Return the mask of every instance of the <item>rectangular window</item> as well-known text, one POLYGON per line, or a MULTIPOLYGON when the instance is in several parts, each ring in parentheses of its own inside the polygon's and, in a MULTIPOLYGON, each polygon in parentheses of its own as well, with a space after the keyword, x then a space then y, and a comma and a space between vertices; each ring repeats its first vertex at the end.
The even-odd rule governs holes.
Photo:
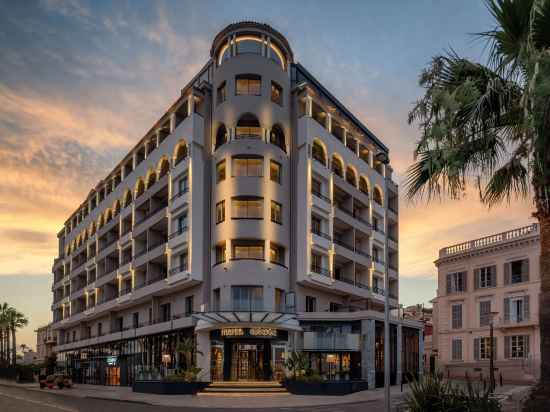
POLYGON ((171 318, 171 304, 169 303, 164 304, 160 305, 160 317, 159 321, 162 322, 166 322, 170 320, 171 318))
POLYGON ((190 316, 193 312, 193 301, 194 303, 193 295, 189 296, 188 295, 185 299, 185 316, 190 316))
POLYGON ((281 106, 283 105, 283 91, 282 87, 275 82, 271 81, 271 101, 281 106))
POLYGON ((221 293, 219 288, 213 290, 213 310, 216 311, 220 311, 221 309, 220 305, 221 299, 221 293))
POLYGON ((224 221, 225 221, 225 202, 224 200, 219 202, 216 205, 216 224, 220 223, 224 221))
POLYGON ((177 233, 180 234, 181 234, 187 230, 187 213, 185 213, 183 214, 177 218, 177 233))
POLYGON ((250 74, 245 74, 236 76, 236 95, 248 95, 261 96, 261 76, 250 74))
POLYGON ((338 312, 340 308, 341 305, 337 303, 333 302, 330 302, 329 305, 329 312, 338 312))
POLYGON ((184 271, 188 270, 188 261, 189 263, 188 257, 188 253, 186 250, 185 252, 179 255, 179 269, 180 271, 184 271))
POLYGON ((244 176, 253 177, 263 177, 263 157, 248 157, 240 156, 238 157, 233 157, 232 162, 232 173, 234 177, 244 176))
POLYGON ((251 197, 240 197, 232 199, 232 219, 263 219, 263 198, 251 197))
POLYGON ((523 359, 528 357, 529 351, 529 335, 515 335, 511 336, 505 336, 505 358, 519 359, 523 359))
POLYGON ((306 312, 316 312, 317 310, 317 301, 316 297, 310 296, 306 296, 306 312))
POLYGON ((492 347, 493 355, 493 359, 496 359, 496 345, 497 343, 496 336, 493 340, 493 345, 491 345, 490 337, 482 337, 474 339, 474 355, 475 360, 490 360, 491 349, 492 347))
POLYGON ((232 286, 231 289, 232 296, 233 310, 238 311, 247 311, 262 310, 263 306, 263 288, 255 286, 232 286))
POLYGON ((480 327, 489 326, 491 318, 491 301, 482 301, 480 302, 479 303, 479 319, 480 327))
POLYGON ((252 240, 235 240, 232 245, 233 249, 233 259, 243 259, 264 260, 264 241, 252 240))
POLYGON ((275 311, 278 312, 284 312, 285 310, 285 295, 284 290, 277 288, 275 290, 275 311))
POLYGON ((271 160, 270 161, 270 180, 280 184, 281 182, 281 178, 282 168, 281 164, 275 161, 271 160))
POLYGON ((462 340, 460 339, 453 339, 452 342, 452 360, 455 361, 461 361, 462 359, 462 340))
POLYGON ((218 162, 216 166, 216 183, 219 183, 225 180, 226 176, 226 162, 227 161, 223 160, 219 162, 218 162))
POLYGON ((463 292, 467 290, 466 277, 467 279, 467 272, 463 271, 464 272, 459 272, 451 273, 447 274, 447 294, 463 292))
POLYGON ((280 265, 284 265, 285 255, 285 251, 283 247, 278 245, 274 243, 270 243, 270 262, 276 264, 280 265))
POLYGON ((313 272, 317 273, 321 273, 322 269, 322 264, 323 262, 322 255, 315 253, 311 252, 311 268, 313 272))
POLYGON ((102 336, 102 324, 100 321, 97 326, 97 334, 98 336, 102 336))
POLYGON ((460 304, 454 304, 451 306, 452 318, 452 329, 461 329, 462 327, 462 305, 460 304))
POLYGON ((525 282, 529 280, 529 259, 523 259, 505 263, 504 267, 505 271, 505 284, 513 284, 525 282))
POLYGON ((216 93, 217 99, 217 106, 225 101, 226 101, 226 93, 227 95, 226 87, 226 83, 225 81, 221 83, 221 84, 217 89, 217 95, 216 93))
POLYGON ((513 323, 519 323, 530 319, 530 311, 529 294, 524 296, 504 298, 504 319, 506 323, 512 322, 513 323))
POLYGON ((322 233, 322 220, 316 216, 311 215, 311 229, 312 233, 319 235, 322 233))
POLYGON ((187 175, 178 180, 178 194, 183 194, 188 192, 188 177, 187 175))
POLYGON ((133 327, 134 329, 139 327, 139 312, 134 312, 132 316, 132 321, 133 327))
POLYGON ((480 268, 474 270, 475 284, 476 289, 483 288, 496 287, 496 266, 488 266, 480 268))
POLYGON ((224 263, 226 260, 226 246, 224 242, 223 244, 217 245, 216 248, 216 264, 224 263))
POLYGON ((275 223, 282 224, 282 206, 279 202, 271 201, 271 221, 275 223))
POLYGON ((312 178, 311 181, 311 190, 314 195, 321 195, 322 193, 322 184, 319 180, 312 178))

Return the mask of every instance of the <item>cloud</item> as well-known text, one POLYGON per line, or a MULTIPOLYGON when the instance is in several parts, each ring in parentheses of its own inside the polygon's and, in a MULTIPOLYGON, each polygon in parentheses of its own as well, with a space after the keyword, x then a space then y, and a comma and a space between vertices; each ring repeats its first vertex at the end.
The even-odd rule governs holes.
POLYGON ((21 229, 8 229, 0 231, 1 235, 4 239, 12 242, 16 242, 21 243, 26 245, 39 246, 49 243, 51 244, 52 238, 56 237, 51 233, 42 232, 38 231, 21 229))

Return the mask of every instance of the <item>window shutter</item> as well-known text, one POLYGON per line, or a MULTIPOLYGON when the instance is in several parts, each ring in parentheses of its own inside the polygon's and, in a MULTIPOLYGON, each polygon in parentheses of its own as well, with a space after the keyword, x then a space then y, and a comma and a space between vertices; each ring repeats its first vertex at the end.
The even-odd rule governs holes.
POLYGON ((480 269, 474 269, 474 287, 475 289, 479 289, 480 285, 480 278, 479 280, 480 274, 480 269))
POLYGON ((522 261, 522 281, 525 282, 529 281, 529 261, 530 260, 526 259, 522 261))
POLYGON ((474 358, 477 362, 478 361, 480 357, 480 353, 479 338, 474 338, 474 358))
POLYGON ((527 358, 530 352, 529 337, 529 335, 525 335, 524 337, 525 343, 525 357, 527 358))
POLYGON ((511 283, 511 264, 512 263, 508 262, 504 264, 504 285, 507 285, 511 283))
POLYGON ((447 284, 447 294, 448 294, 452 293, 451 280, 452 280, 451 275, 452 274, 447 274, 446 280, 447 284))
POLYGON ((523 316, 523 320, 527 321, 528 319, 529 321, 530 313, 529 300, 529 295, 527 295, 523 297, 523 307, 524 311, 523 316))
POLYGON ((497 267, 496 265, 491 267, 491 285, 492 287, 496 287, 497 285, 497 267))
POLYGON ((504 301, 504 318, 505 322, 510 320, 510 298, 505 298, 504 301))
POLYGON ((509 359, 511 354, 510 355, 511 347, 511 337, 509 336, 504 336, 504 345, 505 350, 504 351, 504 355, 505 359, 509 359))

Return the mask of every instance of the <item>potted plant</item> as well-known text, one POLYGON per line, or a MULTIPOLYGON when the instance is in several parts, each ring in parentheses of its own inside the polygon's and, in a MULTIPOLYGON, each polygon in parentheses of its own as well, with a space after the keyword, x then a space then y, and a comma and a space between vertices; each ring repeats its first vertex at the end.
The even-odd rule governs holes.
POLYGON ((47 387, 52 390, 55 384, 55 376, 53 375, 48 375, 46 378, 45 382, 47 387))
POLYGON ((64 385, 64 381, 63 376, 57 376, 55 379, 55 383, 61 391, 62 388, 63 390, 64 385))
POLYGON ((345 367, 344 367, 341 372, 341 373, 344 378, 344 380, 349 381, 350 379, 350 369, 345 367))

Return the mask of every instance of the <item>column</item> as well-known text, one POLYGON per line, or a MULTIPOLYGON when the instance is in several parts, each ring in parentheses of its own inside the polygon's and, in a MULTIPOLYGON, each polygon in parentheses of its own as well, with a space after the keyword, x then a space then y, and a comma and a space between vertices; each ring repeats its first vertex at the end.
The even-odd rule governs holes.
POLYGON ((402 344, 402 325, 398 323, 397 328, 397 333, 396 352, 397 356, 396 369, 396 383, 398 386, 401 382, 402 376, 402 349, 403 351, 402 344))
POLYGON ((190 94, 188 100, 187 99, 188 105, 188 111, 190 117, 194 112, 194 98, 193 94, 190 94))
POLYGON ((375 332, 375 320, 371 319, 361 320, 362 338, 362 343, 361 354, 362 360, 361 364, 362 374, 362 379, 366 379, 368 383, 368 390, 375 390, 375 332))
POLYGON ((308 117, 312 117, 312 97, 308 95, 306 97, 306 116, 308 117))
POLYGON ((267 37, 267 45, 266 56, 269 60, 271 57, 271 41, 270 37, 267 37))
MULTIPOLYGON (((198 368, 201 368, 201 371, 197 379, 202 382, 210 382, 211 378, 211 374, 210 370, 211 364, 211 344, 209 335, 209 331, 200 331, 196 333, 196 343, 198 351, 202 352, 202 354, 198 352, 196 355, 196 364, 198 368)), ((223 355, 228 356, 228 353, 223 355)))
POLYGON ((419 368, 418 373, 419 379, 423 377, 424 369, 423 361, 424 347, 424 340, 423 329, 419 329, 418 331, 419 335, 419 368))
POLYGON ((233 34, 231 40, 231 55, 232 57, 237 55, 236 44, 236 36, 237 35, 233 34))
POLYGON ((174 113, 173 112, 170 116, 170 133, 171 133, 175 130, 176 114, 174 113))
POLYGON ((325 122, 325 126, 329 133, 331 133, 332 129, 332 117, 330 113, 327 113, 326 116, 325 122))

